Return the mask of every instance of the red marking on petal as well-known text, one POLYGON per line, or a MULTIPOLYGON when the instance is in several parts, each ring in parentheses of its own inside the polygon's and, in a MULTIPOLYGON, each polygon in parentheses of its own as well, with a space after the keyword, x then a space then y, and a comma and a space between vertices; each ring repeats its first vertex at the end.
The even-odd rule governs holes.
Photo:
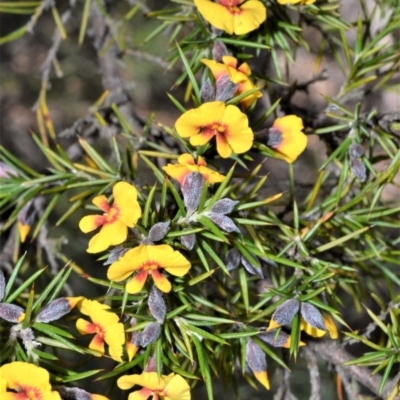
POLYGON ((97 334, 93 337, 92 341, 93 345, 95 345, 97 347, 102 346, 103 342, 104 344, 103 336, 102 338, 101 334, 97 334))
POLYGON ((219 3, 224 6, 227 7, 235 7, 240 5, 240 3, 244 0, 219 0, 219 3))
POLYGON ((120 208, 115 202, 107 214, 105 214, 105 224, 109 225, 115 223, 120 215, 120 208))
POLYGON ((147 260, 147 261, 141 264, 140 268, 143 272, 146 271, 158 270, 160 268, 164 268, 159 262, 151 260, 147 260))
POLYGON ((102 211, 106 212, 109 212, 110 208, 110 206, 107 201, 108 200, 104 199, 102 200, 98 202, 97 201, 97 205, 102 211))
POLYGON ((18 392, 13 396, 15 399, 22 400, 30 400, 28 399, 37 400, 42 400, 43 398, 42 393, 40 389, 36 387, 25 385, 18 388, 17 387, 18 392))
POLYGON ((106 222, 106 217, 103 215, 97 215, 94 221, 94 224, 96 227, 97 228, 104 225, 106 222))

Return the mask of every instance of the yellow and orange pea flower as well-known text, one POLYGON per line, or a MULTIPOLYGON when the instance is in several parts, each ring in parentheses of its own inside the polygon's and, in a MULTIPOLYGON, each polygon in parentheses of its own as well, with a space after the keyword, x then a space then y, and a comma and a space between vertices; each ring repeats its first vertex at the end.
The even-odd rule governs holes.
MULTIPOLYGON (((203 59, 200 61, 204 64, 211 70, 216 82, 221 78, 229 74, 229 80, 238 85, 235 95, 240 95, 240 94, 257 88, 249 78, 251 74, 251 69, 247 63, 242 63, 238 68, 238 60, 232 56, 226 55, 222 57, 223 63, 219 63, 213 60, 203 59)), ((257 91, 241 100, 240 103, 246 108, 250 107, 258 98, 262 97, 261 91, 257 91)))
POLYGON ((96 334, 89 345, 89 349, 96 351, 100 357, 105 354, 105 343, 108 345, 110 357, 118 362, 122 361, 123 347, 125 343, 125 336, 123 324, 119 322, 119 318, 117 314, 107 311, 110 307, 95 301, 85 299, 77 306, 82 314, 89 316, 92 322, 89 322, 81 318, 77 319, 76 326, 77 330, 82 334, 96 334))
POLYGON ((173 275, 181 277, 187 273, 191 267, 191 263, 178 251, 174 250, 171 246, 165 244, 159 245, 147 245, 143 244, 139 246, 129 250, 117 261, 112 264, 108 270, 107 275, 109 280, 118 282, 126 279, 135 273, 135 275, 126 283, 125 290, 132 295, 142 290, 148 275, 151 275, 157 288, 163 292, 167 293, 171 291, 172 286, 168 279, 160 272, 164 270, 173 275))
POLYGON ((101 227, 101 230, 89 242, 87 252, 92 253, 97 253, 106 250, 111 246, 121 244, 127 239, 128 233, 128 228, 134 227, 141 215, 141 209, 137 199, 137 191, 134 186, 126 182, 119 182, 113 186, 114 203, 110 206, 105 195, 96 196, 91 202, 103 211, 103 215, 91 215, 83 217, 79 223, 79 227, 85 234, 101 227))
POLYGON ((0 399, 3 400, 30 400, 61 400, 60 394, 56 391, 52 391, 49 372, 45 369, 30 363, 18 361, 16 361, 4 365, 0 367, 0 399))
POLYGON ((178 164, 169 164, 161 168, 167 173, 167 174, 178 181, 182 185, 185 178, 191 173, 196 172, 201 174, 209 184, 222 182, 226 176, 220 174, 217 172, 207 168, 207 164, 204 159, 200 155, 198 158, 197 165, 192 155, 185 153, 180 155, 178 159, 178 164))
POLYGON ((219 0, 215 2, 208 0, 193 0, 198 10, 205 20, 215 27, 224 31, 230 34, 242 35, 250 32, 256 29, 266 20, 267 14, 266 8, 262 2, 258 0, 219 0))
POLYGON ((135 391, 129 394, 128 400, 145 400, 152 396, 154 400, 164 399, 165 400, 191 400, 190 388, 187 382, 179 375, 172 373, 169 375, 164 375, 158 376, 156 372, 144 372, 139 375, 126 375, 119 378, 117 382, 118 387, 123 390, 127 390, 136 385, 142 386, 142 390, 135 391))
POLYGON ((316 0, 277 0, 279 4, 299 4, 297 3, 306 4, 312 4, 316 2, 316 0))
POLYGON ((198 108, 187 111, 176 121, 175 128, 179 136, 190 139, 191 146, 201 146, 207 143, 215 137, 216 139, 217 151, 222 158, 227 158, 233 153, 239 154, 247 152, 253 145, 254 135, 249 125, 248 119, 246 115, 240 111, 238 107, 231 105, 226 106, 223 102, 217 101, 204 103, 198 108))
POLYGON ((290 115, 276 119, 272 127, 269 131, 270 135, 279 135, 279 144, 271 146, 275 151, 278 157, 292 164, 305 149, 307 145, 307 136, 302 131, 304 127, 302 119, 294 115, 290 115))
POLYGON ((316 337, 316 338, 323 337, 327 332, 328 331, 330 335, 331 339, 337 339, 338 337, 338 333, 337 328, 334 322, 332 317, 328 314, 323 314, 322 317, 324 324, 327 329, 327 331, 321 330, 311 326, 303 319, 305 318, 301 318, 300 329, 302 330, 311 336, 316 337))

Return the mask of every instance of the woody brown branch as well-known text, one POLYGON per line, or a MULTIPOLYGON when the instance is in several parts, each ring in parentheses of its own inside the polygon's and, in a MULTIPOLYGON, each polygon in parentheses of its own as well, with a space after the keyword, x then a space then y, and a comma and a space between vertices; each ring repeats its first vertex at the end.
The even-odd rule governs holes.
MULTIPOLYGON (((324 341, 317 343, 311 343, 309 347, 317 354, 319 354, 324 360, 328 361, 336 366, 340 366, 349 377, 356 380, 375 394, 381 398, 387 399, 390 394, 397 383, 397 379, 396 378, 388 380, 381 393, 379 393, 379 388, 382 378, 382 376, 378 374, 372 375, 372 371, 365 367, 355 366, 357 365, 345 366, 344 364, 354 359, 351 354, 341 347, 341 345, 333 341, 324 341)), ((396 396, 393 400, 400 400, 400 396, 396 396)))

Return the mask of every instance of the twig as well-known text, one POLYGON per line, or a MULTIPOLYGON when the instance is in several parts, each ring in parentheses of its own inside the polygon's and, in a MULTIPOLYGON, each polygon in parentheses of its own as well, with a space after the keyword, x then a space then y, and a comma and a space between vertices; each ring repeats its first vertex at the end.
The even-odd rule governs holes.
POLYGON ((336 370, 340 376, 340 377, 349 400, 360 400, 358 386, 355 382, 356 381, 350 382, 350 381, 346 372, 341 366, 336 366, 336 370))
POLYGON ((132 49, 126 49, 124 54, 130 55, 137 58, 137 59, 141 59, 152 62, 153 63, 157 65, 161 68, 167 70, 169 67, 169 63, 165 61, 160 57, 155 56, 138 50, 132 49))
MULTIPOLYGON (((47 90, 50 78, 51 66, 55 60, 63 39, 60 32, 58 28, 56 27, 52 38, 53 42, 44 61, 41 66, 42 76, 42 90, 47 90)), ((76 0, 69 0, 69 8, 62 14, 61 19, 62 24, 65 25, 71 17, 71 9, 75 6, 76 0)), ((33 111, 37 108, 39 103, 39 99, 37 99, 33 107, 33 111)), ((49 3, 48 7, 54 7, 53 2, 46 2, 49 3)))
POLYGON ((305 357, 310 376, 310 380, 311 390, 310 400, 320 400, 320 395, 321 387, 320 376, 316 357, 313 351, 308 348, 304 348, 303 353, 305 357))
POLYGON ((283 377, 282 384, 281 384, 273 398, 273 400, 297 400, 297 397, 291 392, 290 385, 291 372, 287 370, 283 370, 283 377))
MULTIPOLYGON (((393 379, 389 379, 381 393, 379 393, 379 388, 382 376, 378 374, 372 375, 372 371, 367 368, 354 365, 348 366, 344 366, 345 363, 354 359, 352 356, 337 343, 333 341, 324 341, 317 343, 310 343, 309 347, 327 361, 331 362, 336 366, 340 366, 348 377, 356 380, 369 389, 377 396, 386 399, 389 395, 394 387, 397 383, 397 381, 393 379)), ((394 399, 400 400, 400 396, 398 396, 394 399)))

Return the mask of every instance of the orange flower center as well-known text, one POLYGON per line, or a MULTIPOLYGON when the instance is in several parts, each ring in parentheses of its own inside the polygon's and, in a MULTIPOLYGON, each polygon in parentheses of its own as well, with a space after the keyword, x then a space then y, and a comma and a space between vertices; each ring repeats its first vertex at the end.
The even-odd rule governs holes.
POLYGON ((214 137, 212 136, 219 135, 226 135, 226 134, 228 130, 228 126, 219 122, 215 122, 207 126, 201 128, 201 133, 207 136, 214 137))
POLYGON ((147 261, 141 265, 140 269, 143 271, 149 271, 156 270, 163 267, 158 263, 158 262, 150 260, 147 261))
POLYGON ((43 397, 40 390, 36 387, 28 386, 22 386, 17 389, 18 393, 16 397, 19 400, 41 400, 44 398, 43 397))
POLYGON ((112 224, 116 222, 117 221, 120 214, 120 209, 117 204, 113 204, 113 205, 107 213, 104 213, 105 219, 104 225, 108 224, 112 224))
POLYGON ((103 340, 105 336, 105 330, 103 326, 99 324, 94 323, 95 327, 95 332, 99 335, 103 340))

